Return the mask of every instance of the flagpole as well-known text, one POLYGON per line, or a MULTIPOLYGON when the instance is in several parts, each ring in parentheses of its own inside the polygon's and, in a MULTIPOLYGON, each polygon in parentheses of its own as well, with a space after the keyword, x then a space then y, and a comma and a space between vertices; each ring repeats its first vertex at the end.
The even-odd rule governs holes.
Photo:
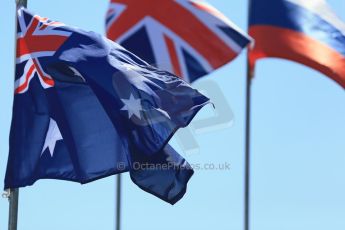
POLYGON ((120 230, 121 228, 121 194, 121 187, 122 183, 121 178, 121 174, 117 174, 116 179, 117 177, 116 184, 116 230, 120 230))
POLYGON ((27 0, 16 0, 17 7, 22 6, 27 7, 27 0))
MULTIPOLYGON (((251 85, 253 76, 253 72, 251 70, 249 59, 249 52, 250 46, 247 51, 247 55, 246 86, 246 110, 245 115, 246 113, 245 136, 245 172, 244 195, 244 230, 249 230, 250 228, 250 182, 251 176, 250 172, 251 166, 250 162, 251 156, 250 151, 251 117, 251 85)), ((248 7, 248 30, 249 28, 249 19, 250 15, 251 0, 249 0, 248 7)))
MULTIPOLYGON (((19 189, 17 188, 11 189, 10 188, 8 192, 9 208, 9 213, 8 230, 17 230, 18 214, 19 193, 19 189)), ((27 7, 27 0, 16 0, 16 10, 21 6, 27 7)), ((15 32, 15 37, 16 37, 16 33, 18 32, 15 32)), ((15 45, 16 43, 16 38, 15 39, 15 45)), ((17 45, 15 49, 16 50, 17 50, 17 45)), ((16 11, 15 15, 18 13, 16 11)), ((16 19, 17 21, 17 17, 15 17, 16 19)), ((16 52, 15 51, 15 54, 16 56, 16 52)), ((17 27, 17 22, 16 25, 17 27)))
POLYGON ((18 211, 19 192, 19 189, 15 188, 17 189, 10 189, 8 193, 9 207, 9 215, 8 230, 17 230, 18 211))
POLYGON ((244 208, 244 230, 249 230, 250 228, 249 223, 250 225, 250 155, 250 129, 251 121, 250 123, 251 115, 251 83, 252 75, 250 71, 249 60, 247 64, 246 95, 246 114, 245 147, 245 181, 244 208))

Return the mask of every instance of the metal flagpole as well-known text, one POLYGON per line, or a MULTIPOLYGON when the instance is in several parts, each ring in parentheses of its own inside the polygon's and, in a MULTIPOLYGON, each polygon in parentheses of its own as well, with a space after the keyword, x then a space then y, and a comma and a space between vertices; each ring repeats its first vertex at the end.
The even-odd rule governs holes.
MULTIPOLYGON (((249 46, 247 53, 247 65, 246 88, 246 116, 245 139, 245 180, 244 187, 245 185, 244 192, 244 230, 249 230, 250 228, 250 178, 251 180, 250 167, 251 167, 250 162, 251 157, 250 150, 250 142, 251 120, 251 84, 253 76, 253 72, 252 72, 249 60, 249 52, 250 47, 249 46)), ((251 0, 249 0, 248 7, 248 29, 249 27, 250 10, 251 4, 251 0)))
POLYGON ((19 189, 15 188, 17 189, 9 189, 8 193, 9 207, 9 215, 8 230, 17 230, 18 211, 19 192, 19 189))
POLYGON ((247 66, 247 70, 246 91, 246 116, 245 147, 245 181, 244 208, 244 230, 249 230, 250 226, 249 227, 250 217, 250 121, 251 115, 250 117, 251 107, 251 83, 252 75, 250 71, 250 67, 248 62, 247 66))
MULTIPOLYGON (((245 185, 244 192, 244 230, 249 230, 250 228, 250 157, 251 159, 250 150, 250 133, 251 121, 250 123, 251 117, 251 83, 253 75, 251 71, 249 60, 249 49, 247 52, 247 65, 246 88, 246 116, 245 139, 245 180, 244 187, 245 185)), ((250 15, 251 0, 249 0, 248 7, 248 29, 249 27, 249 19, 250 15)))
POLYGON ((117 178, 116 189, 116 230, 120 230, 121 228, 121 194, 121 174, 118 174, 116 178, 117 178))
MULTIPOLYGON (((15 189, 9 189, 7 194, 9 202, 9 213, 8 230, 17 230, 18 211, 19 193, 19 189, 17 188, 13 188, 15 189)), ((16 0, 16 10, 21 6, 27 7, 27 0, 16 0)), ((16 33, 15 31, 15 37, 16 35, 17 31, 16 33)), ((16 45, 16 49, 17 51, 17 47, 16 45)), ((17 16, 16 19, 17 21, 17 16)), ((17 22, 16 25, 17 27, 17 22)))
POLYGON ((27 7, 27 0, 16 0, 17 7, 22 6, 27 7))

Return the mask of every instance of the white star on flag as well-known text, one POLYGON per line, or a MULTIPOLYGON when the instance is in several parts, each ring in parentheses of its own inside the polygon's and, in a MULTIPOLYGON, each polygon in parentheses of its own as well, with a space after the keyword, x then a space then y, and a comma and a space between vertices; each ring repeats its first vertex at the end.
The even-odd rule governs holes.
POLYGON ((56 121, 51 118, 50 117, 50 121, 49 126, 44 144, 41 154, 41 156, 48 147, 51 156, 52 158, 54 153, 56 142, 63 139, 60 131, 57 125, 56 121))
POLYGON ((121 100, 124 104, 124 106, 120 109, 128 111, 128 115, 129 119, 134 115, 140 119, 141 119, 140 111, 142 111, 141 100, 139 99, 137 99, 131 94, 129 99, 121 99, 121 100))

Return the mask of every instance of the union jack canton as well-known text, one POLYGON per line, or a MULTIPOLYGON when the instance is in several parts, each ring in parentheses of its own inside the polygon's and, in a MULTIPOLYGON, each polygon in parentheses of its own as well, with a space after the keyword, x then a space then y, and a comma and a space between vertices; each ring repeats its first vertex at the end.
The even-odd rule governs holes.
POLYGON ((107 37, 112 40, 117 42, 146 61, 162 69, 172 72, 181 77, 185 80, 191 82, 207 74, 233 60, 248 44, 252 39, 245 34, 219 11, 210 5, 203 1, 179 0, 111 0, 110 6, 106 16, 106 23, 107 37))
POLYGON ((25 11, 18 11, 17 40, 17 45, 16 62, 17 66, 16 71, 17 71, 15 85, 15 93, 23 93, 28 90, 30 82, 36 73, 42 86, 42 87, 46 89, 54 86, 54 82, 51 76, 46 73, 41 66, 40 61, 41 57, 46 57, 53 56, 55 53, 71 34, 72 33, 58 29, 65 24, 58 22, 49 20, 48 18, 44 18, 37 15, 31 15, 27 14, 23 15, 25 11))

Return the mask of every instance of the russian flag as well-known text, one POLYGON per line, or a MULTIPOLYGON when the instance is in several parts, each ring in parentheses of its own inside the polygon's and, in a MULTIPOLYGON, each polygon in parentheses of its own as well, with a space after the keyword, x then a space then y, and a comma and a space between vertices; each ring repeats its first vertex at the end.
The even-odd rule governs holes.
POLYGON ((249 57, 250 63, 252 70, 257 59, 268 57, 273 57, 282 58, 298 62, 319 71, 333 79, 345 89, 345 23, 337 17, 324 0, 251 0, 249 33, 255 40, 255 46, 251 49, 249 57))

